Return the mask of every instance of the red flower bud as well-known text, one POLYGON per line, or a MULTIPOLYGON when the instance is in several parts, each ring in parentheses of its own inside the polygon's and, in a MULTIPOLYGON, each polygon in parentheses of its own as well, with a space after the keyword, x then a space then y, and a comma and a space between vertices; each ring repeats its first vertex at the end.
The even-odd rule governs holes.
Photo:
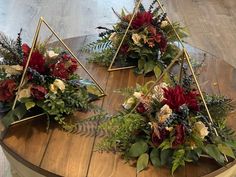
POLYGON ((14 80, 7 79, 7 80, 0 81, 0 101, 4 102, 7 101, 11 101, 14 97, 14 92, 16 88, 16 84, 14 80))

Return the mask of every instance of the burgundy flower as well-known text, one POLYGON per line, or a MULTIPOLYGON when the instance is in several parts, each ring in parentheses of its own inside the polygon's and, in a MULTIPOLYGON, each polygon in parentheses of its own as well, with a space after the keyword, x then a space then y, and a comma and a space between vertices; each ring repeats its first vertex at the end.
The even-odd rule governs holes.
POLYGON ((192 91, 193 92, 184 93, 184 89, 180 86, 177 86, 173 88, 163 88, 164 92, 164 98, 163 103, 168 105, 171 109, 177 112, 179 112, 180 105, 181 106, 185 104, 187 105, 189 109, 191 109, 195 111, 199 111, 199 106, 197 101, 197 97, 198 95, 196 92, 192 91))
POLYGON ((126 54, 128 53, 129 47, 127 44, 125 44, 121 46, 120 51, 121 53, 125 55, 126 54))
POLYGON ((185 138, 185 126, 184 128, 183 124, 178 124, 175 128, 175 139, 172 144, 172 147, 175 148, 176 148, 180 145, 184 144, 185 138))
POLYGON ((58 63, 51 65, 50 68, 51 73, 54 77, 58 77, 62 79, 66 79, 66 80, 68 79, 70 74, 69 73, 66 68, 64 63, 62 62, 58 62, 58 63))
POLYGON ((69 73, 72 74, 76 71, 78 67, 77 60, 76 59, 71 57, 70 55, 64 54, 62 57, 65 61, 66 59, 65 63, 67 67, 68 66, 67 70, 68 70, 69 73))
POLYGON ((146 26, 150 25, 152 21, 152 19, 153 17, 151 12, 138 12, 136 16, 134 18, 132 22, 132 24, 131 24, 134 29, 137 29, 145 25, 146 26))
POLYGON ((162 34, 161 37, 159 44, 158 42, 160 50, 162 53, 166 51, 167 45, 167 40, 162 34))
POLYGON ((158 147, 169 135, 169 131, 164 128, 162 129, 156 126, 153 127, 152 138, 152 142, 154 146, 158 147))
POLYGON ((14 80, 8 79, 6 80, 0 81, 0 101, 4 102, 7 101, 11 101, 13 99, 14 95, 14 90, 15 90, 17 85, 16 84, 14 80))
POLYGON ((147 110, 147 109, 143 103, 139 103, 139 104, 136 109, 137 112, 141 114, 146 112, 147 110))
MULTIPOLYGON (((36 49, 36 50, 32 52, 31 58, 29 62, 29 65, 28 66, 33 69, 34 69, 40 73, 41 73, 41 74, 45 72, 45 60, 42 54, 36 49)), ((23 66, 25 67, 27 62, 30 50, 29 46, 27 44, 23 44, 22 46, 23 56, 24 54, 23 62, 23 66)))
POLYGON ((45 97, 45 96, 48 92, 46 88, 42 86, 38 85, 33 85, 31 88, 31 94, 35 99, 39 100, 43 100, 45 97))

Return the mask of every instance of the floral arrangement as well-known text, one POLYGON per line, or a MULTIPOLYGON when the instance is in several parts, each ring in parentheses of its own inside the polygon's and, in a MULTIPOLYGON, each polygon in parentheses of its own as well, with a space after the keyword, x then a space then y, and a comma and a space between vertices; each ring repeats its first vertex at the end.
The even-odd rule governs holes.
MULTIPOLYGON (((133 20, 123 43, 122 44, 116 59, 118 67, 129 66, 136 66, 135 71, 138 74, 147 74, 154 71, 158 72, 170 64, 171 60, 175 57, 180 50, 177 45, 178 40, 172 27, 168 22, 166 18, 166 14, 161 12, 160 7, 154 8, 156 1, 154 0, 147 11, 141 3, 138 11, 135 16, 133 20)), ((105 27, 98 27, 98 29, 106 30, 99 34, 100 39, 95 42, 93 42, 84 47, 83 51, 92 53, 89 61, 108 66, 110 65, 117 49, 120 44, 125 32, 132 17, 132 13, 129 13, 124 10, 122 10, 121 16, 115 12, 119 19, 119 22, 114 25, 112 30, 105 27)), ((185 28, 181 26, 178 22, 174 22, 173 26, 176 31, 181 38, 181 39, 188 36, 185 28)))
POLYGON ((149 83, 143 86, 137 85, 137 87, 125 89, 120 92, 126 96, 123 106, 124 110, 115 115, 111 116, 109 120, 100 124, 100 129, 107 133, 102 142, 98 145, 98 149, 102 151, 110 151, 121 152, 123 157, 127 160, 136 160, 137 172, 144 170, 150 162, 154 167, 169 166, 173 175, 178 167, 183 166, 188 162, 198 161, 203 156, 207 156, 215 160, 222 165, 226 162, 226 157, 235 159, 236 142, 234 138, 234 131, 227 127, 226 122, 226 115, 232 108, 231 101, 222 96, 204 94, 206 102, 214 122, 213 124, 209 121, 207 113, 202 100, 198 92, 195 88, 191 77, 185 75, 183 79, 183 85, 173 84, 168 84, 164 82, 157 84, 153 89, 149 91, 149 83))
POLYGON ((21 34, 19 32, 17 40, 13 40, 2 34, 0 34, 0 54, 1 58, 0 73, 0 107, 1 113, 7 113, 1 118, 1 122, 6 128, 14 121, 23 119, 25 116, 37 113, 43 113, 48 117, 48 121, 51 118, 55 120, 66 130, 71 130, 75 128, 75 124, 71 119, 67 119, 68 115, 72 115, 76 111, 86 111, 91 107, 90 102, 100 96, 96 94, 96 86, 88 80, 83 80, 76 72, 78 67, 77 60, 68 53, 60 48, 50 48, 47 40, 42 43, 38 42, 33 50, 22 86, 19 91, 15 108, 12 110, 14 99, 28 59, 31 48, 26 44, 22 45, 21 34))

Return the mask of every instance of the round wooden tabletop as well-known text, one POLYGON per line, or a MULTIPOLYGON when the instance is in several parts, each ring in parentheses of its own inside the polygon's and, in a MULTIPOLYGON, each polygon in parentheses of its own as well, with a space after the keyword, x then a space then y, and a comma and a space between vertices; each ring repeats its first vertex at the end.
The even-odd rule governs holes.
MULTIPOLYGON (((96 143, 100 141, 101 137, 92 134, 73 134, 65 132, 52 123, 48 132, 46 129, 47 120, 43 117, 12 126, 8 130, 5 136, 1 142, 2 147, 10 160, 14 159, 19 163, 44 176, 86 177, 155 177, 171 177, 169 169, 165 168, 156 169, 150 165, 147 170, 137 174, 135 167, 126 163, 120 158, 119 154, 107 153, 102 153, 94 151, 96 143)), ((132 70, 126 70, 111 72, 107 72, 106 68, 91 64, 86 63, 87 56, 79 53, 79 48, 89 42, 93 41, 95 37, 89 36, 66 39, 65 42, 81 60, 103 88, 104 88, 107 95, 95 103, 110 113, 114 113, 121 108, 121 104, 123 101, 123 97, 113 91, 117 89, 128 87, 134 87, 137 83, 142 84, 154 78, 151 77, 136 76, 132 70)), ((225 95, 232 99, 236 99, 236 69, 213 55, 195 48, 189 47, 190 53, 196 58, 201 60, 206 59, 200 71, 199 81, 203 90, 209 93, 215 93, 225 95)), ((204 158, 196 163, 187 165, 183 168, 178 169, 175 174, 176 177, 183 177, 216 176, 229 168, 227 167, 221 167, 213 160, 204 158)), ((228 124, 236 131, 236 123, 233 119, 234 112, 229 115, 228 124)), ((230 162, 228 166, 232 166, 236 162, 230 162)), ((81 118, 85 114, 76 115, 81 118)), ((81 75, 83 76, 82 70, 81 75)))

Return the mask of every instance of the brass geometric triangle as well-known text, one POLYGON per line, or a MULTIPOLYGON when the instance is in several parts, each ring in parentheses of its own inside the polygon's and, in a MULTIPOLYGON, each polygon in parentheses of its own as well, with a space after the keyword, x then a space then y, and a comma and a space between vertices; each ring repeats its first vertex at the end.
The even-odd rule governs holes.
POLYGON ((133 12, 131 19, 127 27, 120 43, 114 55, 111 63, 108 69, 109 73, 110 71, 114 71, 128 69, 134 68, 137 66, 129 66, 123 67, 113 68, 113 66, 117 57, 118 54, 125 39, 129 30, 129 28, 130 28, 136 14, 140 5, 141 5, 141 0, 137 1, 134 9, 133 12))

